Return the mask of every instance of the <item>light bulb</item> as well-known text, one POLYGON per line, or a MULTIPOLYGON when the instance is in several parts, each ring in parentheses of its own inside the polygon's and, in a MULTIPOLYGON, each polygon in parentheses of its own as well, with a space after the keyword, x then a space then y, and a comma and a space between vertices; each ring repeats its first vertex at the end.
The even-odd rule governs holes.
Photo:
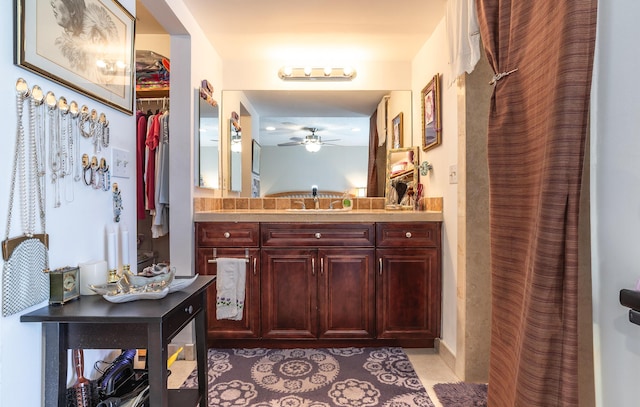
POLYGON ((287 66, 283 68, 283 72, 285 76, 291 76, 293 70, 292 67, 288 66, 287 66))
POLYGON ((353 71, 351 67, 345 67, 343 70, 344 77, 345 76, 349 76, 351 75, 353 71))
POLYGON ((317 152, 321 149, 321 145, 318 143, 307 143, 305 146, 306 150, 310 152, 317 152))
POLYGON ((304 68, 304 73, 306 76, 310 76, 312 71, 312 68, 308 66, 304 68))
POLYGON ((324 75, 326 76, 330 76, 332 72, 332 68, 330 67, 325 67, 324 70, 324 75))

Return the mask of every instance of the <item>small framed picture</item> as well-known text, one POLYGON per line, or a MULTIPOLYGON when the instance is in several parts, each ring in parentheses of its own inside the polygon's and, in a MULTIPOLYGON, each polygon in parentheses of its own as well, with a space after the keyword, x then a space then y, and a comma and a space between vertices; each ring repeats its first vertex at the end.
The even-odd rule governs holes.
POLYGON ((133 114, 133 106, 135 83, 134 49, 135 19, 117 0, 56 1, 16 0, 15 64, 126 113, 133 114))
POLYGON ((421 92, 422 116, 422 150, 426 151, 441 144, 442 140, 441 136, 442 130, 441 117, 439 75, 437 73, 421 92))
POLYGON ((392 148, 396 149, 402 147, 403 131, 403 114, 401 111, 392 121, 392 148))
POLYGON ((252 173, 259 175, 260 173, 260 161, 261 147, 259 143, 255 140, 253 140, 252 147, 252 173))

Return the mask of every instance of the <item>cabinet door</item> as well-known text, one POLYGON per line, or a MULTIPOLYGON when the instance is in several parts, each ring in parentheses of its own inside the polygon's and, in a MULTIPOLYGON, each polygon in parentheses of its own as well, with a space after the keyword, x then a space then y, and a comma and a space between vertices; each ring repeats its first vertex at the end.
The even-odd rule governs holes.
MULTIPOLYGON (((245 293, 245 306, 242 320, 238 321, 225 319, 217 320, 216 315, 216 298, 217 292, 215 283, 208 286, 208 293, 207 315, 208 321, 207 328, 209 340, 214 339, 258 338, 260 334, 260 274, 259 249, 249 249, 249 263, 247 263, 245 293)), ((197 248, 196 270, 199 274, 208 275, 217 275, 217 268, 216 263, 209 263, 213 258, 213 250, 209 248, 197 248)), ((245 257, 245 248, 224 248, 217 250, 217 257, 245 257)))
POLYGON ((316 249, 296 249, 288 248, 286 249, 262 249, 261 257, 262 265, 262 337, 269 339, 277 338, 284 339, 315 339, 317 335, 317 278, 316 249))
POLYGON ((318 258, 320 258, 318 295, 319 319, 319 338, 351 338, 364 339, 375 338, 375 282, 374 249, 328 249, 318 249, 318 258))
POLYGON ((377 276, 378 293, 377 302, 377 322, 378 338, 417 339, 434 339, 440 336, 440 309, 441 305, 440 292, 440 260, 437 248, 413 248, 405 249, 395 248, 393 249, 378 249, 377 254, 379 265, 377 276))

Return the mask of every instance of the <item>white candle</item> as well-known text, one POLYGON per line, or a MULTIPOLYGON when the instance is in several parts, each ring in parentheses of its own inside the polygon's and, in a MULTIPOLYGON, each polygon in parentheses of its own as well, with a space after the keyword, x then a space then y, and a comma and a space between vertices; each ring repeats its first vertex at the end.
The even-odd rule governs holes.
POLYGON ((107 257, 109 270, 114 270, 117 268, 116 249, 116 237, 114 229, 109 229, 107 236, 107 245, 108 255, 107 257))
POLYGON ((129 239, 128 230, 125 229, 127 228, 122 227, 121 235, 122 253, 122 264, 125 265, 130 265, 129 258, 129 239))

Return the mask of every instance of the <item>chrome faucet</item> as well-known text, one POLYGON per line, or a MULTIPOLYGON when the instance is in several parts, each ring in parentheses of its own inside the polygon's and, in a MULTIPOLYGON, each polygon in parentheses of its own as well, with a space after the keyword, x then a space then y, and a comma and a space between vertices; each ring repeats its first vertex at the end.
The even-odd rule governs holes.
POLYGON ((330 209, 334 209, 334 204, 337 204, 342 202, 341 200, 338 200, 330 202, 330 206, 329 207, 330 209))
POLYGON ((315 209, 319 209, 319 199, 317 195, 317 186, 313 186, 312 189, 312 193, 314 204, 315 209))

